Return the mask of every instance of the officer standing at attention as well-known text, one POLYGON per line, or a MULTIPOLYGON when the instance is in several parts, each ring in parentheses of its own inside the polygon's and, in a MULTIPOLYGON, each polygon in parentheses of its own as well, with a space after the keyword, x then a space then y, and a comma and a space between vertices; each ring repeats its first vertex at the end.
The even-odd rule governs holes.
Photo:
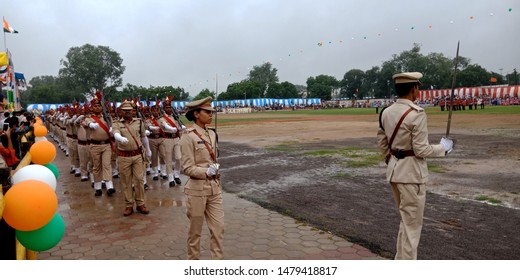
POLYGON ((136 210, 143 214, 148 214, 149 212, 145 205, 144 187, 143 178, 145 174, 145 163, 142 149, 144 145, 147 156, 151 156, 148 140, 146 136, 144 122, 140 119, 132 117, 133 106, 131 101, 124 101, 121 106, 123 117, 119 120, 113 123, 113 132, 115 140, 118 142, 117 149, 117 158, 120 177, 120 181, 124 194, 126 207, 123 213, 124 217, 132 214, 134 204, 136 204, 136 210))
POLYGON ((423 109, 414 103, 418 96, 421 84, 419 80, 423 75, 417 72, 394 74, 395 88, 399 98, 394 104, 381 111, 380 120, 380 127, 377 134, 378 145, 384 156, 387 163, 386 178, 391 184, 395 202, 400 214, 400 224, 397 242, 395 259, 417 259, 417 250, 422 229, 426 190, 425 185, 428 179, 428 170, 425 158, 432 157, 443 157, 452 151, 453 145, 453 140, 443 137, 438 145, 430 145, 428 139, 427 117, 423 109))
POLYGON ((189 177, 184 189, 186 197, 186 214, 189 219, 188 244, 188 259, 200 259, 200 240, 203 223, 205 218, 210 234, 210 249, 212 259, 223 259, 224 214, 221 183, 217 158, 218 153, 217 136, 214 130, 208 129, 208 125, 212 124, 212 117, 211 96, 206 98, 188 103, 187 107, 186 118, 194 123, 193 128, 187 129, 180 142, 182 157, 182 163, 184 174, 189 177))

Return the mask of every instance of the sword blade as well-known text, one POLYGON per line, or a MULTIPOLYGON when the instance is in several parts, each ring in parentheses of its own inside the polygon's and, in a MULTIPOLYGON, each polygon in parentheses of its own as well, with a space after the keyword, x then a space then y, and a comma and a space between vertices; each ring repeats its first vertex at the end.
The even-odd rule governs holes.
POLYGON ((454 93, 456 82, 456 77, 458 64, 459 58, 459 51, 460 41, 458 41, 456 54, 454 66, 454 70, 452 80, 452 84, 450 96, 450 103, 448 117, 447 127, 446 134, 446 138, 448 138, 450 133, 451 124, 452 118, 452 111, 453 103, 454 93))

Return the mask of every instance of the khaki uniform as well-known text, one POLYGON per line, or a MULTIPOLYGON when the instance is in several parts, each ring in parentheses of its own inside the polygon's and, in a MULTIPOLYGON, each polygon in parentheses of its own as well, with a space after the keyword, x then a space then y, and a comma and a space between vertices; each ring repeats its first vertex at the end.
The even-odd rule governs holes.
POLYGON ((150 148, 152 153, 151 159, 152 176, 157 177, 158 175, 159 156, 163 160, 166 156, 166 151, 164 143, 165 138, 163 136, 163 130, 159 128, 159 130, 153 130, 148 128, 151 126, 160 126, 159 121, 152 118, 147 119, 145 123, 147 129, 152 133, 148 136, 150 148))
POLYGON ((422 226, 425 201, 425 184, 428 179, 428 170, 425 158, 430 157, 444 157, 446 153, 442 144, 430 145, 428 139, 427 118, 423 109, 407 99, 400 99, 382 112, 381 122, 383 129, 379 129, 377 134, 378 146, 385 155, 389 149, 394 150, 412 151, 416 156, 409 156, 399 159, 392 155, 389 160, 386 172, 386 178, 391 184, 395 201, 400 213, 401 219, 397 243, 397 251, 395 259, 416 259, 422 226), (392 147, 388 147, 389 141, 399 120, 410 107, 413 109, 404 119, 392 143, 392 147))
POLYGON ((77 140, 77 130, 74 122, 75 120, 74 116, 70 116, 63 122, 65 123, 66 139, 67 146, 68 150, 71 167, 73 169, 77 176, 80 176, 79 163, 78 149, 77 140))
POLYGON ((173 181, 175 177, 179 177, 179 173, 181 166, 181 149, 179 144, 180 140, 180 136, 181 126, 173 117, 165 114, 159 120, 159 122, 161 129, 164 129, 166 125, 178 128, 176 133, 170 133, 165 130, 163 143, 165 150, 165 161, 168 177, 169 182, 173 181), (172 126, 168 120, 169 120, 175 125, 172 126), (173 162, 175 158, 175 167, 174 169, 173 162))
MULTIPOLYGON (((101 190, 101 181, 111 182, 111 158, 112 154, 109 134, 105 130, 100 127, 96 129, 89 128, 90 123, 98 123, 90 116, 83 121, 83 126, 90 130, 90 152, 93 164, 94 184, 96 190, 101 190)), ((108 128, 110 128, 106 121, 104 120, 101 114, 96 117, 108 128)))
POLYGON ((210 248, 212 259, 223 259, 223 251, 224 219, 223 201, 221 194, 222 191, 220 179, 207 179, 206 172, 210 164, 214 163, 204 142, 207 141, 215 154, 217 154, 218 147, 216 141, 216 133, 212 130, 206 130, 195 124, 193 128, 187 129, 180 142, 182 154, 182 165, 184 169, 184 174, 189 177, 184 189, 186 196, 187 215, 190 221, 188 236, 188 259, 200 259, 200 241, 203 222, 206 220, 211 235, 210 244, 210 248), (202 137, 202 141, 194 132, 194 129, 198 131, 202 137))
POLYGON ((80 120, 76 120, 75 125, 76 125, 77 133, 78 148, 79 166, 82 180, 88 179, 88 175, 92 170, 92 165, 90 153, 90 142, 89 144, 90 136, 90 129, 82 124, 87 116, 83 116, 80 120))
POLYGON ((126 207, 133 207, 134 203, 138 206, 142 206, 145 204, 144 185, 143 178, 145 173, 142 149, 141 137, 145 137, 145 126, 141 119, 133 118, 130 123, 125 123, 128 127, 128 128, 123 124, 124 120, 123 119, 113 122, 113 134, 119 133, 123 137, 128 138, 128 143, 124 145, 120 143, 117 144, 118 152, 117 162, 120 176, 120 183, 123 189, 126 207))

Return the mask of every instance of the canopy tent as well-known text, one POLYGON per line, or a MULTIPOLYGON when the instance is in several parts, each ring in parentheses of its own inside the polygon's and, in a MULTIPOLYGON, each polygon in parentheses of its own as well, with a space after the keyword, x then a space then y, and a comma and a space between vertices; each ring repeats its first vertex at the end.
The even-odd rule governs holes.
MULTIPOLYGON (((317 105, 321 104, 321 98, 299 98, 285 99, 263 98, 258 98, 256 99, 223 100, 213 101, 211 106, 216 107, 217 103, 219 107, 223 107, 234 106, 238 105, 241 106, 271 106, 276 103, 280 105, 282 104, 288 107, 295 105, 317 105)), ((60 106, 65 106, 65 104, 29 104, 26 109, 30 111, 37 109, 43 112, 52 109, 56 109, 60 106)), ((190 101, 172 101, 172 107, 177 108, 181 108, 186 107, 186 104, 190 101)), ((150 106, 156 105, 156 101, 150 101, 150 106)), ((121 102, 116 102, 117 107, 121 105, 121 102)), ((145 101, 139 101, 145 103, 145 101)))
MULTIPOLYGON (((458 88, 454 89, 454 96, 461 98, 478 97, 482 95, 486 95, 492 98, 496 98, 519 97, 520 86, 491 86, 489 87, 468 87, 458 88)), ((418 100, 424 101, 426 100, 430 100, 434 98, 440 98, 449 96, 451 92, 451 89, 441 89, 437 90, 421 90, 419 94, 418 100)))

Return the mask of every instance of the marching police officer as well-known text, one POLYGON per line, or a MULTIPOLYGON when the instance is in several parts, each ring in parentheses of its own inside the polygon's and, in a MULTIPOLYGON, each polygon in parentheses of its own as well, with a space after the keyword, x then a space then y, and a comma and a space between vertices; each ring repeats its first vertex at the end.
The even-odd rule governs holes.
POLYGON ((102 183, 105 182, 107 190, 107 194, 110 196, 115 193, 112 180, 111 171, 111 165, 112 147, 109 124, 104 119, 102 113, 102 99, 99 93, 91 102, 90 107, 93 113, 83 121, 82 125, 85 127, 90 129, 90 148, 91 158, 93 165, 95 196, 102 196, 102 183))
POLYGON ((159 122, 160 126, 164 130, 163 137, 164 137, 163 144, 165 148, 165 160, 169 184, 170 188, 176 185, 174 184, 181 185, 180 175, 181 151, 179 144, 183 127, 173 116, 173 108, 171 103, 171 99, 167 98, 163 103, 164 109, 164 114, 159 122))
POLYGON ((123 213, 124 216, 132 215, 134 203, 136 206, 136 210, 143 214, 148 214, 149 212, 145 205, 144 185, 143 178, 145 175, 145 166, 144 155, 142 149, 144 145, 147 157, 151 156, 151 153, 146 135, 144 122, 138 118, 133 118, 133 107, 131 101, 124 101, 121 106, 123 116, 120 120, 113 122, 113 132, 115 140, 118 142, 117 149, 117 158, 120 177, 120 183, 123 189, 126 207, 123 213))

